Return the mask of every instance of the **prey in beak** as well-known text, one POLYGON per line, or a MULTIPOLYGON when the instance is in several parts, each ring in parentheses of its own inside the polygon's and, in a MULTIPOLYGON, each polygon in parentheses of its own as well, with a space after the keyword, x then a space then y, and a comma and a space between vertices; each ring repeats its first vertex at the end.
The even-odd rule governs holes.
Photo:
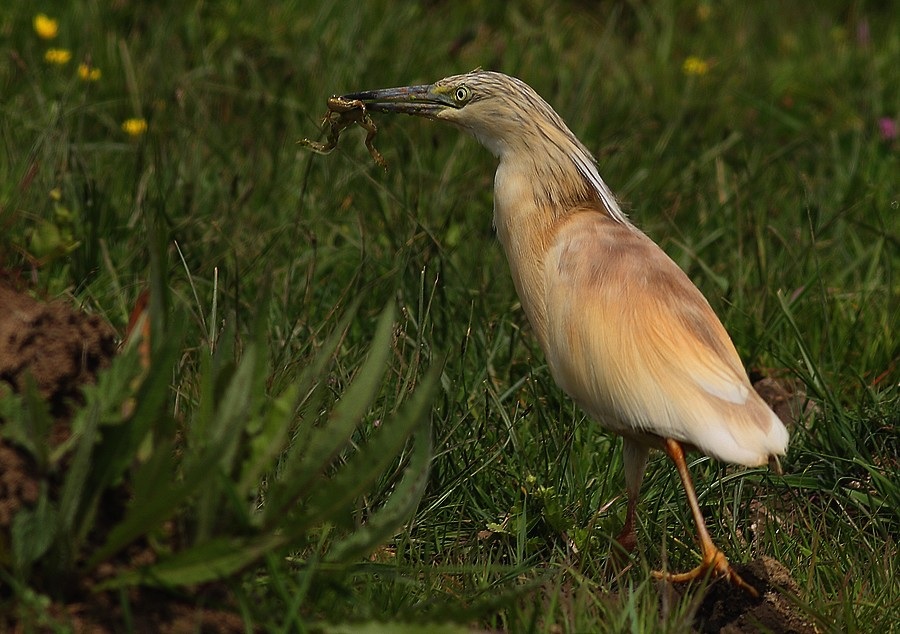
POLYGON ((356 92, 328 98, 328 111, 322 122, 323 131, 327 132, 327 143, 320 143, 306 138, 297 142, 316 152, 325 154, 330 152, 336 147, 341 133, 347 128, 358 125, 367 131, 366 146, 376 163, 384 168, 387 164, 372 143, 378 129, 368 113, 400 113, 433 119, 446 118, 452 122, 453 117, 471 100, 472 94, 468 86, 449 81, 458 78, 448 78, 434 84, 409 86, 356 92))
POLYGON ((299 140, 299 144, 321 154, 328 154, 336 147, 341 133, 347 128, 357 124, 367 132, 365 144, 374 161, 381 167, 386 170, 387 164, 384 158, 374 146, 373 141, 378 131, 376 125, 369 115, 363 101, 334 96, 328 99, 328 110, 322 122, 323 131, 328 131, 327 143, 320 143, 307 138, 299 140))

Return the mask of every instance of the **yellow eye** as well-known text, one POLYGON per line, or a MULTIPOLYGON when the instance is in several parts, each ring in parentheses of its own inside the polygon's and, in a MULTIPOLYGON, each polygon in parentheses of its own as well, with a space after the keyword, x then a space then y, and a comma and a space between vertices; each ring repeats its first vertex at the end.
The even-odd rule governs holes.
POLYGON ((467 102, 470 98, 471 94, 469 89, 465 86, 460 86, 455 90, 454 97, 455 101, 461 104, 467 102))

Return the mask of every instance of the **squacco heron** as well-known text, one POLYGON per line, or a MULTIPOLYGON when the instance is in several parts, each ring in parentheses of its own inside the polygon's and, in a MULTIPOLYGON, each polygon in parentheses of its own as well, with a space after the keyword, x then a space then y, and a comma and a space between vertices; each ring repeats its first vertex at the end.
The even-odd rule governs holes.
POLYGON ((710 573, 724 577, 756 596, 756 590, 743 581, 708 535, 685 460, 685 450, 696 450, 722 461, 750 466, 774 463, 786 452, 789 432, 754 390, 729 335, 700 291, 664 251, 630 222, 598 172, 595 159, 548 103, 523 81, 503 74, 481 70, 442 79, 433 84, 359 92, 342 98, 361 101, 369 111, 410 114, 448 122, 471 133, 500 160, 495 174, 494 225, 508 260, 516 291, 557 384, 593 419, 624 438, 624 467, 628 500, 625 524, 617 540, 629 552, 636 545, 635 518, 640 486, 651 448, 664 450, 678 470, 697 529, 702 559, 695 569, 681 574, 653 573, 673 581, 687 581, 710 573))

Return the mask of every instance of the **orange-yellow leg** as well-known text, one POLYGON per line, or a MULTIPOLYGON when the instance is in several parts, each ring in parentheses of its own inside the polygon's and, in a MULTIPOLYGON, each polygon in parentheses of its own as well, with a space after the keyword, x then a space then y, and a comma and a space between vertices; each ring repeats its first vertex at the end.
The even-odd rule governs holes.
POLYGON ((702 552, 702 561, 696 568, 684 573, 676 574, 661 572, 653 572, 655 577, 665 579, 672 582, 687 582, 711 574, 726 578, 733 584, 754 597, 758 597, 758 591, 743 580, 731 567, 724 554, 713 543, 709 535, 701 512, 693 485, 688 471, 683 449, 677 441, 670 439, 666 439, 665 448, 666 453, 674 463, 682 481, 695 523, 702 552))

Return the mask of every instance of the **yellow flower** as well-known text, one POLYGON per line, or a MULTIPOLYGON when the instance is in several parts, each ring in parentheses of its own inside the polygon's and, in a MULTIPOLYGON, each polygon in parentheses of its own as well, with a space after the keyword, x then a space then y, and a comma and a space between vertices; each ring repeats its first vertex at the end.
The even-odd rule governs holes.
POLYGON ((709 64, 707 61, 695 56, 691 56, 686 58, 683 64, 682 69, 685 74, 689 76, 701 76, 707 74, 709 70, 709 64))
POLYGON ((49 18, 46 14, 37 14, 33 20, 33 27, 38 36, 43 39, 48 40, 55 38, 58 33, 58 24, 57 20, 49 18))
POLYGON ((64 65, 68 63, 72 56, 71 50, 63 49, 49 49, 45 52, 44 59, 51 64, 64 65))
POLYGON ((101 70, 84 63, 79 64, 77 72, 80 79, 91 82, 98 81, 101 76, 101 70))
POLYGON ((124 121, 121 126, 123 131, 131 137, 138 137, 144 134, 147 130, 148 126, 146 120, 142 118, 131 118, 124 121))

